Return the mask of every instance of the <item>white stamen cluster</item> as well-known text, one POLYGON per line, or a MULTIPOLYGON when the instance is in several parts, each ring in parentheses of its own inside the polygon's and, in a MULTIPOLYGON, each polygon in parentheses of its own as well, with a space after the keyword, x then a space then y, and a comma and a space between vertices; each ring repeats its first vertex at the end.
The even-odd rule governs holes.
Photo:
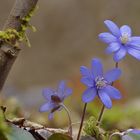
POLYGON ((123 34, 120 38, 121 43, 125 45, 129 40, 129 38, 128 34, 123 34))
POLYGON ((96 77, 95 80, 95 84, 98 90, 99 89, 100 89, 107 85, 107 81, 102 77, 96 77))

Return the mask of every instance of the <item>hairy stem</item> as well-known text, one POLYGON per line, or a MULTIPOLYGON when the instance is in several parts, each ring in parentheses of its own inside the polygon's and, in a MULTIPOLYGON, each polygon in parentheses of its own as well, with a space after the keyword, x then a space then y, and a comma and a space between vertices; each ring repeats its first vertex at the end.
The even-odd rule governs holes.
POLYGON ((86 111, 87 105, 87 103, 85 103, 82 115, 80 126, 77 138, 77 140, 81 139, 80 138, 81 133, 83 124, 86 111))
POLYGON ((62 106, 65 110, 67 113, 69 120, 69 131, 71 137, 72 135, 72 123, 69 110, 67 108, 63 103, 62 106))

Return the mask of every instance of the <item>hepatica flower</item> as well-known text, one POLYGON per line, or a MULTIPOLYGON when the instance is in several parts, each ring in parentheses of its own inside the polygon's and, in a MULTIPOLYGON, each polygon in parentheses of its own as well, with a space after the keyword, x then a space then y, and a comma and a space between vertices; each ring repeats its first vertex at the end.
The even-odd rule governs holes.
POLYGON ((93 101, 96 96, 98 96, 103 104, 104 104, 106 108, 110 108, 112 107, 112 103, 111 99, 119 99, 121 98, 121 94, 120 94, 119 90, 118 90, 112 86, 112 82, 113 82, 119 78, 121 74, 121 70, 117 68, 115 68, 111 70, 104 74, 103 71, 103 67, 100 60, 96 58, 92 60, 91 69, 91 70, 84 66, 82 66, 80 67, 80 71, 82 75, 81 82, 87 86, 87 88, 84 92, 82 96, 82 98, 83 102, 87 103, 93 101))
POLYGON ((123 132, 121 136, 122 138, 122 140, 135 140, 133 137, 133 135, 140 135, 140 130, 136 129, 128 129, 127 131, 123 132))
POLYGON ((112 53, 114 54, 113 58, 115 62, 119 62, 121 60, 125 57, 127 53, 134 57, 135 58, 139 60, 140 60, 140 36, 132 36, 132 32, 131 28, 127 25, 124 25, 119 28, 115 23, 109 20, 104 21, 104 22, 108 29, 109 29, 110 33, 108 32, 100 33, 99 36, 100 40, 101 40, 109 45, 108 46, 106 49, 106 53, 108 54, 112 53))
POLYGON ((44 89, 43 91, 43 95, 44 97, 47 101, 47 103, 43 104, 40 108, 40 112, 50 112, 49 117, 49 119, 52 119, 53 117, 53 113, 58 110, 60 111, 63 107, 63 103, 65 98, 66 98, 72 94, 72 89, 71 89, 67 87, 65 82, 63 81, 61 81, 59 85, 57 90, 52 89, 48 88, 44 89))

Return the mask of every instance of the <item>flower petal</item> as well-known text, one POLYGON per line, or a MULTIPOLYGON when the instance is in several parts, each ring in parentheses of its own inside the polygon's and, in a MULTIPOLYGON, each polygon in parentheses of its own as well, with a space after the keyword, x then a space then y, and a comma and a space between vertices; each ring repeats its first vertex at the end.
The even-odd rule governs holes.
POLYGON ((93 87, 94 83, 94 79, 92 79, 89 77, 82 77, 81 80, 82 83, 89 87, 93 87))
POLYGON ((92 59, 92 65, 91 63, 92 67, 92 70, 94 77, 101 76, 103 75, 103 67, 100 59, 96 58, 92 59))
POLYGON ((123 137, 122 135, 122 140, 133 140, 130 136, 126 135, 124 135, 123 137))
POLYGON ((120 49, 121 45, 118 43, 115 42, 110 44, 109 45, 106 49, 106 53, 109 54, 110 54, 120 49))
POLYGON ((128 51, 128 53, 137 59, 140 60, 140 51, 129 47, 127 51, 128 51))
POLYGON ((120 91, 112 86, 109 85, 104 88, 105 92, 109 95, 110 98, 115 99, 121 99, 122 95, 121 95, 120 91))
POLYGON ((98 91, 99 98, 100 98, 102 102, 105 106, 106 108, 110 109, 112 106, 112 102, 108 94, 102 89, 98 91))
POLYGON ((48 115, 48 119, 51 120, 53 119, 53 114, 55 113, 51 113, 48 115))
POLYGON ((118 26, 113 22, 110 20, 105 20, 104 22, 105 24, 112 34, 118 37, 120 37, 121 33, 120 35, 120 30, 118 26))
POLYGON ((87 88, 89 89, 85 90, 82 96, 82 98, 83 102, 87 103, 93 100, 94 100, 94 99, 97 94, 97 92, 95 88, 87 88))
POLYGON ((105 33, 100 33, 99 35, 99 39, 106 43, 110 43, 118 41, 117 40, 117 38, 110 33, 104 32, 105 33))
POLYGON ((64 98, 68 97, 69 96, 72 94, 72 89, 71 88, 67 88, 65 81, 61 81, 58 88, 58 95, 63 102, 64 98))
POLYGON ((70 88, 66 88, 64 93, 66 94, 64 94, 65 98, 71 95, 72 93, 72 89, 70 88))
POLYGON ((55 91, 53 89, 49 88, 44 88, 46 89, 43 89, 42 93, 45 99, 47 99, 49 102, 51 100, 51 96, 55 94, 55 91))
POLYGON ((111 83, 119 78, 121 74, 121 70, 119 68, 115 68, 111 70, 106 73, 104 77, 105 77, 106 80, 110 83, 111 83))
POLYGON ((86 76, 89 77, 91 76, 90 71, 87 67, 83 66, 80 67, 80 74, 81 72, 82 76, 86 76))
POLYGON ((126 53, 126 49, 123 47, 121 47, 116 53, 115 51, 113 58, 115 62, 118 62, 125 57, 126 53))
POLYGON ((61 81, 59 84, 58 89, 60 92, 64 92, 66 84, 65 81, 61 81))
POLYGON ((123 25, 120 29, 122 36, 124 35, 128 35, 128 37, 130 37, 132 33, 131 28, 127 25, 123 25))
POLYGON ((140 136, 140 130, 136 129, 133 129, 129 132, 135 134, 139 134, 140 136))
POLYGON ((132 43, 127 44, 127 48, 130 48, 135 49, 140 51, 140 44, 134 43, 130 42, 132 43))
POLYGON ((134 36, 130 38, 130 42, 135 43, 136 43, 140 44, 140 36, 134 36))
POLYGON ((55 105, 54 104, 54 103, 49 102, 44 104, 40 107, 39 111, 42 112, 47 112, 52 109, 53 109, 55 105))

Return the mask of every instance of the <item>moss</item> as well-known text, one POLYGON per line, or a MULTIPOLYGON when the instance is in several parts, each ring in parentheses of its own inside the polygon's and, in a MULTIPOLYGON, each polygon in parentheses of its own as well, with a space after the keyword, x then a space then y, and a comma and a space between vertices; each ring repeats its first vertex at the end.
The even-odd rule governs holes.
POLYGON ((95 117, 91 116, 89 119, 88 121, 87 119, 87 123, 86 121, 83 131, 84 129, 85 135, 88 135, 93 137, 97 139, 98 140, 106 140, 106 134, 103 129, 97 126, 96 125, 96 121, 95 117))
POLYGON ((19 34, 19 32, 18 32, 14 29, 7 29, 4 31, 0 31, 0 36, 1 42, 7 43, 15 47, 17 46, 17 44, 16 40, 21 40, 21 38, 19 34))
POLYGON ((34 33, 36 30, 36 28, 32 25, 29 23, 34 13, 34 12, 37 8, 35 6, 34 8, 30 10, 29 14, 22 18, 21 21, 21 29, 19 31, 19 35, 23 42, 24 40, 29 48, 30 47, 31 47, 29 40, 26 34, 27 33, 25 33, 28 28, 32 30, 34 33))
POLYGON ((21 20, 20 18, 21 26, 21 27, 19 31, 16 30, 11 28, 7 29, 4 31, 0 31, 0 38, 1 42, 10 44, 12 46, 17 47, 19 46, 18 42, 26 41, 25 42, 29 48, 30 47, 31 47, 29 40, 26 34, 26 30, 29 28, 33 30, 31 31, 36 31, 36 28, 29 23, 31 18, 32 17, 34 12, 36 8, 33 8, 29 13, 29 14, 24 17, 21 20))

